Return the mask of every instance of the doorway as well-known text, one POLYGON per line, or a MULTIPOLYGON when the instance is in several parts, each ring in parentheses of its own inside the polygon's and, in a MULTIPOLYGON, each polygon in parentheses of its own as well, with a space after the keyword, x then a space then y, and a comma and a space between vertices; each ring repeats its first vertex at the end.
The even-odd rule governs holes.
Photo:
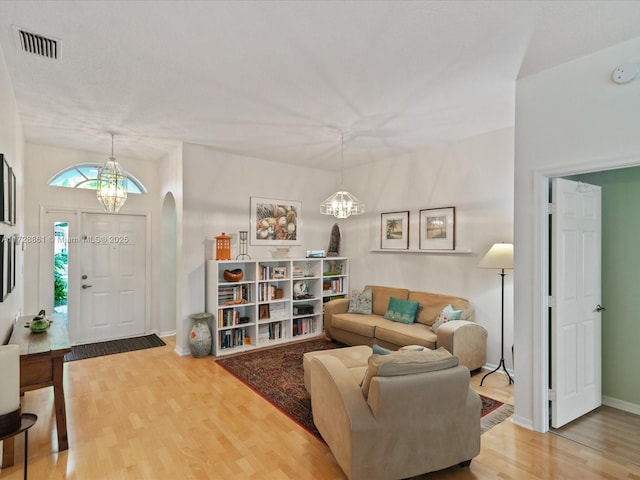
POLYGON ((44 241, 40 243, 39 257, 40 271, 39 279, 38 308, 43 308, 67 324, 70 341, 73 345, 140 335, 146 333, 149 327, 148 309, 149 297, 148 287, 150 276, 149 243, 149 224, 147 215, 119 215, 41 208, 41 230, 44 241))
POLYGON ((550 336, 548 318, 549 301, 548 296, 551 253, 548 248, 549 230, 547 204, 550 178, 559 177, 601 186, 603 198, 602 227, 602 305, 607 308, 602 313, 602 404, 640 415, 640 394, 634 382, 627 381, 635 376, 634 367, 640 358, 640 353, 633 341, 639 333, 635 312, 640 308, 640 299, 636 294, 637 272, 640 268, 640 257, 636 253, 637 236, 640 231, 640 218, 631 214, 640 204, 640 167, 623 165, 619 168, 600 166, 600 170, 586 173, 566 172, 538 172, 535 193, 538 215, 536 239, 538 244, 536 263, 539 269, 539 284, 534 303, 534 386, 534 424, 537 431, 549 431, 550 364, 549 355, 550 336))

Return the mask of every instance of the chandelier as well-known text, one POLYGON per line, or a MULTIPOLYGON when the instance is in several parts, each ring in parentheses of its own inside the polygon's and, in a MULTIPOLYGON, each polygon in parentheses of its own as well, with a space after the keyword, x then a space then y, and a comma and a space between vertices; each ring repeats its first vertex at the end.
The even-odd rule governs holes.
POLYGON ((341 132, 341 185, 337 191, 321 203, 320 208, 320 213, 333 216, 340 219, 347 218, 352 215, 357 215, 365 213, 365 206, 353 195, 346 190, 343 183, 343 168, 344 132, 341 132))
POLYGON ((128 177, 121 169, 119 164, 116 160, 113 152, 114 134, 111 132, 111 155, 106 163, 99 169, 97 179, 97 198, 103 206, 105 211, 109 213, 117 213, 125 202, 127 198, 127 187, 128 177))

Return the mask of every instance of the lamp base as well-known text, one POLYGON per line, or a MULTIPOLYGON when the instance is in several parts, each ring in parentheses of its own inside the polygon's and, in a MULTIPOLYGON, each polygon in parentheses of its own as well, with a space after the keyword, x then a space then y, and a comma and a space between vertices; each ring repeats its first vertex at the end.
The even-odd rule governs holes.
POLYGON ((21 408, 18 408, 17 410, 0 415, 0 437, 7 435, 20 429, 21 425, 21 408))
POLYGON ((505 365, 504 358, 502 357, 497 367, 493 370, 484 375, 480 383, 480 386, 482 386, 485 379, 485 378, 493 373, 497 372, 502 366, 502 368, 506 374, 509 380, 509 385, 513 383, 514 383, 514 381, 507 370, 505 365))

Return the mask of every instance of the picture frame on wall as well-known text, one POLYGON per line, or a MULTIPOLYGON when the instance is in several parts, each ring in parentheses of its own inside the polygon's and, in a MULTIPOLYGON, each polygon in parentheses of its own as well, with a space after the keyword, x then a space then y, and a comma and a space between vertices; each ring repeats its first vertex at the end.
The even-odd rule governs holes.
POLYGON ((11 238, 11 247, 12 265, 10 283, 11 287, 11 291, 15 290, 16 282, 16 266, 17 246, 18 240, 14 234, 11 238))
POLYGON ((419 250, 455 250, 455 207, 444 207, 442 208, 433 208, 420 210, 420 227, 419 250))
POLYGON ((8 224, 15 225, 17 221, 16 212, 16 197, 17 199, 16 190, 16 178, 14 173, 13 168, 9 167, 9 179, 8 183, 9 187, 9 215, 8 224))
POLYGON ((13 281, 15 266, 15 258, 13 254, 14 239, 13 235, 6 237, 7 249, 6 248, 7 262, 7 278, 6 276, 7 284, 7 295, 13 291, 15 285, 14 285, 13 281))
POLYGON ((410 226, 409 221, 410 211, 399 211, 397 212, 391 212, 381 213, 381 249, 386 249, 407 250, 409 247, 409 232, 410 226))
POLYGON ((2 302, 8 297, 9 291, 10 263, 8 257, 8 237, 5 235, 0 235, 0 260, 2 267, 2 273, 0 276, 1 285, 0 286, 0 302, 2 302))
POLYGON ((283 245, 302 245, 302 222, 301 201, 273 199, 258 197, 250 197, 251 223, 249 233, 251 245, 258 246, 283 245))
POLYGON ((5 223, 9 223, 9 166, 5 156, 2 154, 0 154, 0 161, 1 165, 0 172, 0 187, 2 190, 0 197, 0 221, 5 223))

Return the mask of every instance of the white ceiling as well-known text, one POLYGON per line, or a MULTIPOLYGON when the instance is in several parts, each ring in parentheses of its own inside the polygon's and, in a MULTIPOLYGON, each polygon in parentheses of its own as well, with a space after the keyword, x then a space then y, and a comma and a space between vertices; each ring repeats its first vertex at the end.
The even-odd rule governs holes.
POLYGON ((317 168, 338 169, 340 164, 340 131, 346 131, 344 158, 345 167, 379 160, 437 143, 448 142, 513 125, 515 80, 640 35, 640 2, 636 1, 248 1, 152 2, 148 1, 26 2, 0 1, 0 43, 12 82, 27 141, 109 154, 110 146, 108 131, 116 131, 115 156, 158 159, 180 141, 202 144, 224 151, 317 168), (53 61, 19 51, 12 26, 61 40, 61 58, 53 61))

